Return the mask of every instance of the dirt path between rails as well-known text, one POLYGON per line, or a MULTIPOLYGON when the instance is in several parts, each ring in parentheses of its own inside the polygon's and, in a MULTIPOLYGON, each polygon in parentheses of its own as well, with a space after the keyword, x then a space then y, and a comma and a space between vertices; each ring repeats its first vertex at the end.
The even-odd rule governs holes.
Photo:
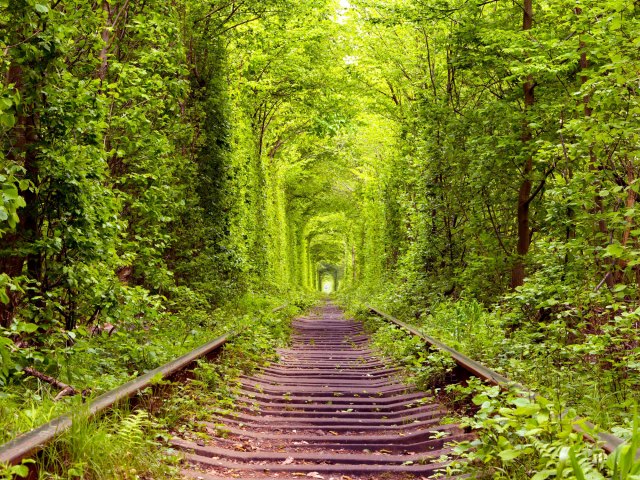
POLYGON ((291 479, 312 478, 330 480, 412 479, 445 478, 443 470, 452 459, 449 442, 470 439, 457 425, 441 423, 448 411, 428 394, 416 391, 402 382, 397 369, 387 367, 368 347, 368 339, 359 322, 345 318, 341 310, 329 303, 316 313, 294 320, 293 346, 280 351, 280 361, 249 377, 242 377, 234 412, 216 412, 215 422, 206 424, 210 439, 196 443, 174 438, 173 445, 185 453, 184 478, 207 480, 232 479, 291 479))

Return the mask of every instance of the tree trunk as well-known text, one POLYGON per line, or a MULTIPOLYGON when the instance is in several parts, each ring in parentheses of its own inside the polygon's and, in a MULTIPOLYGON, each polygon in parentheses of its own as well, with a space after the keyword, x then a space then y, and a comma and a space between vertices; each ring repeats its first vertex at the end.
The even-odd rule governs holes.
MULTIPOLYGON (((625 201, 625 210, 628 211, 633 209, 636 203, 636 194, 632 187, 636 179, 633 163, 625 156, 625 168, 627 179, 627 197, 625 201)), ((625 271, 628 265, 627 260, 615 259, 612 264, 613 273, 607 277, 608 283, 611 282, 610 287, 623 282, 624 281, 625 271)), ((622 247, 628 244, 631 235, 631 231, 635 225, 634 219, 633 215, 625 215, 625 228, 622 235, 621 242, 622 247)))
MULTIPOLYGON (((517 209, 517 256, 512 270, 511 287, 515 288, 524 284, 525 272, 525 257, 529 249, 531 233, 530 230, 530 200, 532 185, 530 175, 533 168, 533 160, 530 155, 526 160, 524 165, 522 174, 523 178, 519 191, 517 209)), ((532 138, 532 134, 528 124, 527 113, 535 103, 534 90, 535 86, 532 75, 528 75, 523 85, 524 105, 524 110, 525 118, 523 126, 523 131, 521 139, 525 149, 532 138)), ((532 29, 533 11, 533 7, 532 0, 524 0, 523 12, 523 32, 532 29)))
POLYGON ((108 54, 110 39, 111 17, 110 6, 108 0, 102 0, 102 8, 105 19, 104 18, 105 24, 101 36, 103 44, 99 57, 100 61, 100 66, 97 75, 102 84, 106 80, 108 69, 108 54))
MULTIPOLYGON (((608 238, 608 227, 606 221, 603 217, 604 212, 603 199, 600 195, 596 193, 595 198, 595 207, 592 212, 599 216, 595 232, 603 238, 608 238)), ((586 42, 581 38, 579 42, 579 49, 580 53, 579 64, 579 69, 581 73, 580 80, 582 86, 587 82, 588 78, 584 72, 589 66, 589 61, 586 51, 586 42)), ((594 174, 596 178, 599 178, 600 167, 598 166, 593 145, 589 145, 589 168, 594 174)), ((590 94, 584 93, 582 100, 584 107, 584 116, 587 121, 592 114, 592 109, 590 106, 590 94)), ((604 277, 607 284, 611 289, 615 284, 614 275, 607 275, 604 277)), ((577 7, 573 10, 577 16, 582 15, 583 11, 581 7, 577 7)), ((598 270, 602 270, 599 261, 596 261, 598 270)), ((584 31, 580 33, 584 36, 584 31)))
MULTIPOLYGON (((0 254, 0 273, 4 273, 13 278, 21 275, 26 261, 31 278, 39 279, 39 258, 34 255, 27 256, 21 251, 20 244, 26 241, 33 242, 37 229, 37 198, 34 189, 29 189, 22 194, 26 204, 20 215, 21 219, 14 232, 7 235, 2 239, 4 247, 0 254)), ((34 114, 29 112, 29 106, 24 104, 18 115, 16 123, 10 134, 10 146, 7 158, 25 167, 27 178, 35 183, 38 177, 36 158, 36 153, 33 147, 37 139, 34 114)), ((19 303, 19 292, 7 290, 9 302, 5 304, 0 301, 0 325, 6 327, 10 324, 19 303)), ((15 90, 22 94, 24 89, 24 75, 22 67, 13 63, 8 70, 7 83, 14 85, 15 90)))

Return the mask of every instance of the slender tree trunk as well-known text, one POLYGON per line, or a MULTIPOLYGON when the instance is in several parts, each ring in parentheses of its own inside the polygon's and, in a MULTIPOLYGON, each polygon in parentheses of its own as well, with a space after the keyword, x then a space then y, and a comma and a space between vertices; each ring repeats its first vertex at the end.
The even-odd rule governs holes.
MULTIPOLYGON (((633 163, 629 161, 625 155, 625 167, 627 178, 627 184, 628 188, 627 193, 627 197, 625 203, 626 210, 628 211, 634 208, 636 200, 636 194, 632 187, 636 179, 633 163)), ((634 219, 633 215, 626 215, 625 218, 626 226, 622 237, 621 244, 625 245, 628 243, 634 223, 633 219, 634 219)))
MULTIPOLYGON (((26 241, 33 242, 37 231, 37 199, 35 191, 31 189, 22 193, 26 206, 20 213, 20 221, 15 230, 3 238, 3 248, 0 254, 0 272, 4 273, 13 278, 22 274, 26 261, 29 273, 37 280, 39 276, 39 259, 33 255, 27 256, 20 251, 20 244, 26 241)), ((34 114, 30 110, 30 105, 22 105, 16 124, 10 134, 11 147, 7 158, 21 165, 26 169, 26 177, 35 183, 38 177, 36 154, 34 147, 37 138, 34 114)), ((6 327, 10 324, 19 303, 19 293, 11 290, 6 290, 10 301, 6 304, 0 302, 0 325, 6 327)), ((13 84, 16 91, 23 93, 24 87, 24 76, 23 67, 15 63, 10 66, 7 77, 7 83, 13 84)))
POLYGON ((355 285, 357 281, 356 262, 356 253, 355 246, 352 246, 351 252, 352 266, 352 270, 353 284, 355 285))
MULTIPOLYGON (((523 179, 519 189, 517 209, 517 256, 512 270, 511 287, 515 288, 524 284, 525 272, 525 257, 529 249, 531 232, 530 231, 530 200, 532 185, 530 176, 533 168, 533 160, 530 155, 524 163, 522 175, 523 179)), ((528 125, 528 121, 526 117, 527 113, 535 103, 534 91, 535 85, 532 75, 528 75, 523 85, 523 90, 525 110, 525 118, 523 126, 523 131, 521 139, 525 149, 532 138, 532 133, 528 125)), ((523 32, 532 29, 533 13, 533 0, 524 0, 523 15, 523 32)))
MULTIPOLYGON (((631 188, 636 179, 636 174, 632 161, 631 163, 625 155, 625 165, 627 189, 627 197, 625 201, 625 210, 628 211, 633 209, 636 203, 636 192, 631 188)), ((628 262, 624 260, 618 259, 612 263, 613 273, 606 278, 611 280, 612 286, 624 282, 624 270, 628 267, 628 262)), ((625 221, 626 225, 621 238, 621 245, 625 247, 628 243, 631 235, 631 231, 635 224, 633 215, 625 215, 625 221)))
POLYGON ((112 23, 110 6, 108 0, 102 0, 102 9, 105 23, 102 32, 101 36, 103 44, 99 57, 100 61, 100 66, 97 75, 102 84, 107 77, 108 67, 108 54, 110 38, 111 21, 112 23))
MULTIPOLYGON (((598 215, 598 219, 596 229, 596 233, 604 238, 608 238, 608 227, 606 221, 603 217, 604 210, 603 199, 599 194, 596 194, 594 199, 595 203, 594 214, 598 215)), ((581 73, 580 80, 582 87, 587 82, 588 78, 585 72, 589 66, 589 60, 587 56, 585 41, 581 38, 579 42, 580 57, 579 60, 579 69, 581 73)), ((589 149, 589 168, 594 174, 598 179, 600 170, 595 153, 594 146, 590 144, 589 149)), ((584 118, 588 121, 592 114, 592 109, 590 106, 590 94, 584 93, 582 100, 584 107, 584 118)), ((605 275, 605 281, 610 288, 615 285, 614 275, 605 275)), ((574 11, 578 18, 583 12, 582 8, 576 7, 574 11)), ((598 270, 601 270, 598 260, 598 270)), ((583 31, 580 35, 584 35, 583 31)))

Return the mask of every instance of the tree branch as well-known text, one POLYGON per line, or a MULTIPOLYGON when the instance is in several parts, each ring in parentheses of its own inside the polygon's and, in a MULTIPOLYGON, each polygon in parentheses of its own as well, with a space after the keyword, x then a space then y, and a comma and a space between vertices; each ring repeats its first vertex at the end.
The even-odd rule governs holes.
POLYGON ((530 196, 525 203, 527 205, 531 203, 540 192, 546 183, 546 180, 551 173, 555 170, 555 165, 553 165, 545 174, 542 180, 538 186, 530 196))
POLYGON ((55 402, 66 396, 76 396, 79 392, 75 388, 69 385, 64 383, 57 379, 40 372, 32 367, 26 367, 23 371, 27 374, 49 384, 58 389, 61 390, 54 399, 55 402))
POLYGON ((486 204, 490 220, 498 241, 500 245, 504 252, 508 255, 510 255, 509 251, 506 248, 504 244, 501 236, 492 215, 491 208, 489 203, 486 204))

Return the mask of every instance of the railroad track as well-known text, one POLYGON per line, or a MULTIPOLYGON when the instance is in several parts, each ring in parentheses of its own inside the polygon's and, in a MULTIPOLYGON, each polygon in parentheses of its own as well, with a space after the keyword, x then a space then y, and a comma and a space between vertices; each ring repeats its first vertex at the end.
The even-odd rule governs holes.
MULTIPOLYGON (((471 438, 456 425, 444 422, 447 410, 427 393, 417 391, 403 382, 399 369, 386 366, 368 348, 368 339, 359 322, 346 319, 337 307, 327 304, 313 314, 294 320, 293 347, 280 351, 281 362, 267 367, 255 375, 241 378, 233 410, 212 411, 212 421, 207 424, 208 439, 195 441, 175 437, 171 444, 184 453, 185 461, 182 473, 185 478, 208 480, 237 478, 258 479, 322 478, 330 480, 410 479, 443 478, 442 473, 453 459, 449 443, 471 438)), ((105 414, 114 406, 149 389, 160 378, 175 379, 194 366, 196 359, 213 358, 233 335, 228 333, 93 400, 87 407, 90 416, 105 414)), ((25 458, 43 455, 42 448, 70 428, 73 420, 71 415, 63 415, 0 446, 0 464, 18 465, 25 458)), ((371 312, 422 339, 431 346, 448 352, 458 366, 456 376, 462 379, 472 375, 502 387, 513 385, 508 379, 413 327, 369 306, 371 312)), ((596 434, 599 443, 608 454, 624 441, 605 432, 596 434)), ((577 418, 573 427, 591 440, 587 420, 577 418)), ((37 478, 37 463, 31 463, 29 479, 37 478)))
POLYGON ((448 411, 427 393, 417 391, 402 381, 397 368, 388 368, 368 347, 368 339, 359 322, 346 319, 336 306, 326 305, 318 313, 294 320, 293 347, 280 351, 280 362, 265 368, 255 375, 242 378, 235 400, 237 407, 232 411, 217 411, 212 422, 207 423, 208 440, 195 442, 177 438, 172 441, 174 447, 183 451, 187 465, 182 474, 189 478, 211 480, 234 478, 287 478, 364 479, 444 478, 444 471, 453 458, 449 442, 467 440, 472 436, 462 431, 458 425, 442 422, 448 411))

